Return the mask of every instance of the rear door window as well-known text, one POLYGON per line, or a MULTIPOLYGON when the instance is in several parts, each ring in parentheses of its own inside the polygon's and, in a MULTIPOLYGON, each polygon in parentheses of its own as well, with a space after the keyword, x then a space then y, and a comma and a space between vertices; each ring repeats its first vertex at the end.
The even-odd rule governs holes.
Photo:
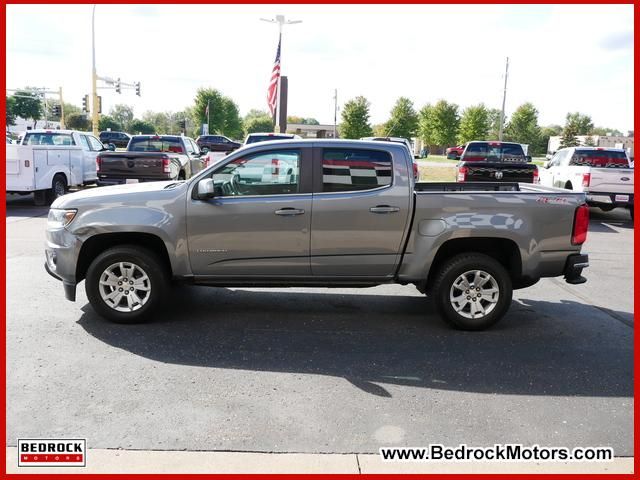
POLYGON ((629 163, 626 155, 623 151, 607 150, 583 150, 577 149, 570 161, 570 165, 575 166, 586 166, 600 168, 629 168, 629 163))
POLYGON ((335 192, 369 190, 392 184, 392 162, 391 155, 387 152, 375 150, 330 148, 325 148, 322 154, 322 192, 335 192))

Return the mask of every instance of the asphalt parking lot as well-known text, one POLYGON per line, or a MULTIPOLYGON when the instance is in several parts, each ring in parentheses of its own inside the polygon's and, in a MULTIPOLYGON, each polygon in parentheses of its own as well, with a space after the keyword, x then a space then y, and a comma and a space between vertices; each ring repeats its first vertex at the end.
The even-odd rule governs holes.
POLYGON ((527 289, 516 291, 510 313, 494 330, 478 333, 456 332, 443 325, 428 300, 410 286, 384 286, 368 289, 240 289, 176 288, 166 311, 151 324, 128 326, 108 324, 94 314, 80 285, 77 303, 65 301, 61 284, 46 274, 43 267, 43 238, 47 210, 31 206, 28 197, 7 200, 7 444, 13 446, 18 438, 86 438, 89 448, 279 452, 375 453, 380 446, 423 446, 434 443, 488 446, 498 442, 557 446, 612 446, 617 456, 633 456, 633 226, 626 211, 593 212, 586 250, 590 255, 587 285, 570 286, 557 279, 546 279, 527 289))

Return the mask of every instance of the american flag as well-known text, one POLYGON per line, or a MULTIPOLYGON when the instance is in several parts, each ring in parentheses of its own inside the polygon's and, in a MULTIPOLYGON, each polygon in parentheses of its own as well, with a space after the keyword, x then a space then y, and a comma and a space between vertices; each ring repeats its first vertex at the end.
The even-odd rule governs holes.
POLYGON ((268 89, 267 99, 269 108, 271 115, 274 115, 276 109, 278 85, 278 81, 280 77, 280 65, 281 43, 281 35, 279 39, 276 56, 268 89))

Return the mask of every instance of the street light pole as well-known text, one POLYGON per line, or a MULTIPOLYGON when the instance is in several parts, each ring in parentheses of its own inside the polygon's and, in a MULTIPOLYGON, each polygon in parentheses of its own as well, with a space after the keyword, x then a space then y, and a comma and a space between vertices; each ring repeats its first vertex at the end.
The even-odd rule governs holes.
POLYGON ((278 79, 276 97, 276 105, 275 128, 275 132, 280 132, 280 104, 281 82, 280 80, 282 76, 282 43, 281 41, 282 37, 283 27, 286 23, 288 25, 302 23, 302 20, 286 20, 284 15, 276 15, 276 19, 268 19, 262 18, 259 20, 271 23, 277 23, 278 25, 280 45, 280 75, 278 79))
POLYGON ((337 138, 337 118, 338 104, 337 89, 335 89, 334 92, 334 119, 333 138, 337 138))
POLYGON ((98 127, 99 122, 98 107, 97 82, 96 60, 95 47, 95 12, 96 6, 94 3, 92 13, 92 130, 94 135, 97 136, 99 128, 98 127))

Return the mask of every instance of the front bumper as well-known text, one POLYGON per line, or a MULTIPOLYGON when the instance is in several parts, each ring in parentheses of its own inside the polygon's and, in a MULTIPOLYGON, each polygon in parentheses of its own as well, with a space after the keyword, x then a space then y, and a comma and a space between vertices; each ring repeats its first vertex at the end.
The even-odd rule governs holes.
POLYGON ((54 278, 63 282, 63 287, 66 299, 70 301, 76 301, 76 284, 69 283, 65 281, 59 276, 50 269, 48 261, 45 261, 45 270, 54 278))
POLYGON ((588 254, 573 254, 568 257, 564 269, 564 278, 567 283, 572 284, 580 284, 584 283, 588 280, 581 275, 583 269, 589 266, 588 254))
POLYGON ((58 280, 62 281, 66 299, 71 301, 75 301, 76 295, 76 267, 81 245, 80 240, 74 235, 64 228, 58 229, 47 229, 46 233, 45 254, 45 269, 50 275, 58 280))

